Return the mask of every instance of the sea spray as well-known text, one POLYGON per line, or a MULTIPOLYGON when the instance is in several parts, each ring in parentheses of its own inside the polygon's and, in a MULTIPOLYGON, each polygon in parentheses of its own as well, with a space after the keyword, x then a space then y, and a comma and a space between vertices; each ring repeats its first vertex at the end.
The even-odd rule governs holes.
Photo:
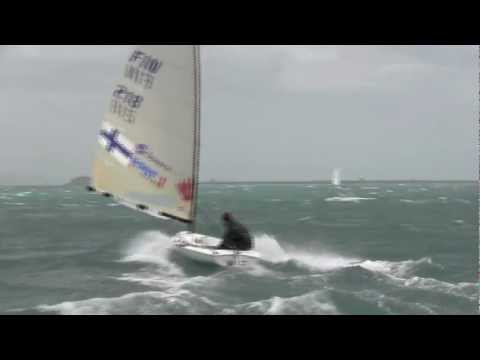
POLYGON ((124 262, 128 262, 151 263, 159 266, 170 275, 183 275, 182 270, 168 258, 171 250, 171 238, 170 236, 158 231, 147 231, 139 234, 134 238, 125 251, 126 255, 121 261, 124 262))

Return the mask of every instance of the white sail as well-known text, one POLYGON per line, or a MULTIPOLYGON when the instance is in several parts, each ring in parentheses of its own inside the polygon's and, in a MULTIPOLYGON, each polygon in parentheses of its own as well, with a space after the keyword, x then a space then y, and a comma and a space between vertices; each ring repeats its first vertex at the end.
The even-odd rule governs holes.
POLYGON ((341 171, 340 169, 336 169, 333 171, 332 180, 332 185, 337 186, 337 187, 341 186, 341 171))
POLYGON ((93 189, 108 196, 112 196, 123 205, 137 209, 159 217, 168 217, 187 222, 193 222, 195 218, 198 185, 200 130, 200 55, 198 46, 186 45, 153 45, 135 47, 127 60, 123 75, 112 92, 108 110, 98 136, 98 147, 94 164, 92 185, 93 189))

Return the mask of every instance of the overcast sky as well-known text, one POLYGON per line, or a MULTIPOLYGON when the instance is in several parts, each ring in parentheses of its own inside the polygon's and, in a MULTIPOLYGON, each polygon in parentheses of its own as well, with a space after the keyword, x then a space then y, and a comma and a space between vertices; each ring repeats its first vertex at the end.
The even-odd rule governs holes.
MULTIPOLYGON (((342 167, 345 178, 390 179, 478 179, 478 48, 472 46, 289 46, 252 45, 248 46, 202 46, 203 67, 202 180, 313 180, 330 178, 333 168, 342 167)), ((61 184, 78 175, 89 175, 97 132, 106 110, 112 87, 121 74, 130 46, 81 46, 1 45, 0 50, 0 162, 0 184, 61 184)))

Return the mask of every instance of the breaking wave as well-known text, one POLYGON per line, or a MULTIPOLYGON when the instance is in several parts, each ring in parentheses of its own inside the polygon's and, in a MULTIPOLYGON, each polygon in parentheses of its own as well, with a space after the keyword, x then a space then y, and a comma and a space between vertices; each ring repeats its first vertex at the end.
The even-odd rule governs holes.
POLYGON ((228 308, 222 311, 222 314, 227 315, 240 315, 244 314, 257 315, 336 315, 340 313, 332 301, 324 291, 314 291, 303 295, 286 298, 278 297, 274 297, 270 299, 258 301, 237 305, 231 308, 228 308))
POLYGON ((427 257, 418 260, 390 261, 362 259, 324 252, 307 251, 300 249, 285 250, 273 235, 261 234, 255 236, 256 248, 266 260, 265 264, 246 271, 218 270, 202 276, 189 276, 169 256, 170 236, 157 231, 148 231, 136 236, 125 250, 125 255, 120 261, 126 263, 143 263, 151 266, 121 276, 116 280, 135 283, 149 287, 151 291, 129 293, 118 297, 106 298, 96 298, 53 305, 41 305, 35 308, 39 312, 77 315, 138 314, 166 314, 275 315, 332 315, 352 312, 341 307, 345 299, 368 312, 391 314, 406 312, 418 314, 435 314, 444 311, 434 300, 420 304, 408 298, 399 298, 394 295, 397 288, 431 292, 440 296, 450 296, 459 299, 461 305, 478 297, 478 285, 471 283, 453 284, 420 276, 425 272, 442 271, 443 267, 427 257), (262 299, 249 300, 224 296, 234 289, 260 286, 264 283, 277 284, 284 290, 274 296, 266 296, 262 299), (351 278, 360 279, 352 284, 360 284, 367 281, 369 285, 365 288, 344 290, 338 285, 351 278), (389 291, 374 289, 379 286, 388 286, 389 291), (293 265, 297 270, 295 276, 290 271, 293 265))
POLYGON ((366 201, 377 200, 376 198, 372 198, 354 197, 332 197, 324 199, 327 202, 343 202, 358 203, 362 201, 366 201))
POLYGON ((169 275, 184 275, 182 270, 173 262, 168 258, 171 250, 171 240, 170 236, 158 231, 141 232, 136 238, 135 237, 125 251, 126 254, 120 262, 147 263, 154 264, 160 267, 160 270, 169 275))

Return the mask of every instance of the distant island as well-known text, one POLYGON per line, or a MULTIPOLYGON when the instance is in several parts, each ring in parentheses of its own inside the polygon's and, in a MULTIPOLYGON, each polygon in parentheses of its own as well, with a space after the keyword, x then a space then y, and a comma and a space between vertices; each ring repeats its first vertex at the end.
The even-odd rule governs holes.
POLYGON ((86 186, 90 184, 90 180, 92 180, 88 177, 84 176, 82 177, 78 177, 74 178, 67 184, 65 185, 70 186, 86 186))

